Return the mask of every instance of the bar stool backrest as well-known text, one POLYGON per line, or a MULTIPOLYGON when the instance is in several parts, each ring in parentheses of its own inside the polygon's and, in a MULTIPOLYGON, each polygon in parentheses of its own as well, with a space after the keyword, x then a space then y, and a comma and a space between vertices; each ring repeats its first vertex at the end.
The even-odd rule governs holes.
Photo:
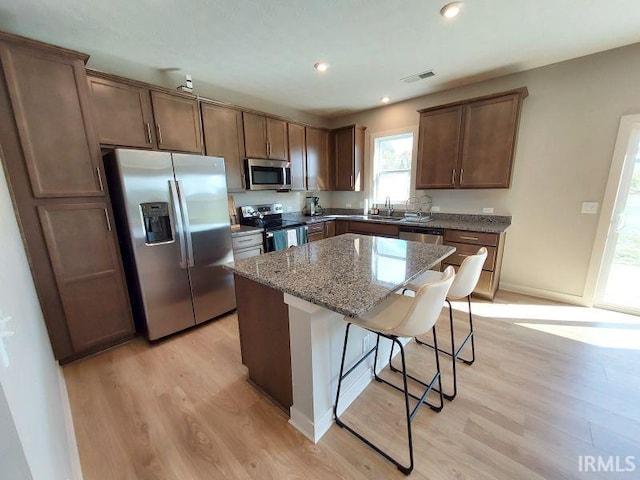
POLYGON ((393 329, 396 336, 413 337, 421 335, 429 331, 435 324, 438 319, 448 292, 456 275, 453 267, 449 266, 444 271, 441 278, 435 282, 425 283, 416 291, 413 303, 403 320, 393 329))
POLYGON ((488 253, 486 248, 482 246, 475 255, 471 255, 465 258, 458 270, 452 285, 447 296, 450 299, 458 299, 466 297, 472 293, 476 286, 480 277, 481 272, 488 253))

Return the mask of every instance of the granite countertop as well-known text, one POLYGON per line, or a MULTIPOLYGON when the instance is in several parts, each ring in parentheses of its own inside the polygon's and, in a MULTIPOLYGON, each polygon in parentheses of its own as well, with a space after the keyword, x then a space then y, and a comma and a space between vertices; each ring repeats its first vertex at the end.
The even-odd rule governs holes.
POLYGON ((250 226, 241 225, 239 229, 236 230, 232 229, 231 232, 232 237, 237 237, 254 234, 263 232, 264 229, 262 228, 250 226))
POLYGON ((432 267, 454 252, 455 248, 442 245, 433 245, 394 239, 352 234, 345 234, 299 246, 229 263, 225 268, 252 280, 347 316, 356 317, 365 313, 424 271, 432 267))
POLYGON ((310 224, 311 223, 324 222, 332 220, 345 220, 360 221, 405 226, 450 229, 491 233, 503 233, 511 225, 511 216, 487 215, 434 213, 429 221, 415 221, 405 220, 401 215, 397 217, 400 220, 390 220, 373 215, 343 214, 330 214, 319 216, 310 217, 299 213, 286 214, 286 218, 310 224))

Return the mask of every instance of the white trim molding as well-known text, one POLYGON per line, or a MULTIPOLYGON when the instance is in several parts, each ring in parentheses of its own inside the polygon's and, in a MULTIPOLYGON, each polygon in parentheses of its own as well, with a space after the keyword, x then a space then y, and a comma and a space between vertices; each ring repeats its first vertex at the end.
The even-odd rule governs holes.
POLYGON ((501 282, 498 289, 511 292, 546 299, 569 304, 582 306, 585 305, 584 298, 580 296, 530 287, 519 285, 501 282))

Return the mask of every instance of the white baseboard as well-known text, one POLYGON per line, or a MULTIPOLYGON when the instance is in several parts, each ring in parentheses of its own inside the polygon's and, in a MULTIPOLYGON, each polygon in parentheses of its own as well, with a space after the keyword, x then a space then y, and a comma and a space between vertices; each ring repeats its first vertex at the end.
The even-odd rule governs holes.
POLYGON ((529 287, 514 284, 504 283, 501 282, 498 289, 506 291, 552 300, 570 304, 584 306, 585 302, 582 296, 567 294, 551 291, 529 287))
POLYGON ((63 371, 61 367, 58 364, 58 378, 60 389, 61 398, 65 428, 67 440, 67 445, 69 453, 69 457, 72 472, 73 480, 83 480, 83 476, 80 462, 79 455, 73 422, 70 404, 63 371))

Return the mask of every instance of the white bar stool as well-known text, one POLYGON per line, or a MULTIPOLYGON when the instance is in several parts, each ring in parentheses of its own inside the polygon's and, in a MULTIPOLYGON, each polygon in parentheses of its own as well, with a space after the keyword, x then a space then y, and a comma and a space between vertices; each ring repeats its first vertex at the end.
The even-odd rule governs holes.
MULTIPOLYGON (((442 393, 447 400, 453 400, 457 394, 457 384, 456 361, 459 360, 468 365, 474 364, 475 358, 475 349, 473 321, 470 296, 477 284, 488 253, 486 247, 481 247, 476 254, 466 257, 460 266, 446 298, 446 302, 449 307, 449 313, 451 337, 451 352, 440 348, 440 352, 452 357, 453 393, 442 393), (466 297, 468 303, 470 331, 460 346, 456 348, 451 300, 458 300, 466 297), (471 343, 471 359, 467 360, 459 356, 469 342, 471 343)), ((439 277, 440 272, 430 270, 420 275, 402 291, 419 289, 421 285, 439 277)), ((421 341, 416 336, 415 341, 421 345, 433 348, 438 348, 434 341, 434 345, 421 341)))
POLYGON ((442 273, 438 272, 437 278, 417 288, 413 297, 398 295, 393 296, 364 316, 355 318, 345 317, 347 324, 342 355, 339 379, 334 407, 335 424, 345 429, 397 466, 400 471, 407 475, 413 470, 414 462, 411 423, 421 405, 425 403, 436 411, 440 411, 443 405, 442 386, 435 325, 442 309, 442 305, 456 274, 451 266, 442 273), (404 393, 404 397, 410 465, 405 466, 342 421, 337 414, 342 381, 369 357, 374 352, 374 378, 404 393), (428 383, 417 379, 407 374, 404 348, 398 337, 415 337, 431 330, 433 331, 436 363, 436 372, 428 383), (388 339, 399 346, 402 364, 402 369, 397 371, 402 372, 403 382, 402 388, 378 376, 376 369, 380 336, 388 339), (376 345, 361 358, 345 373, 344 366, 350 328, 354 324, 377 334, 376 345), (425 387, 424 393, 419 397, 410 393, 407 386, 407 377, 412 379, 425 387), (425 399, 432 390, 439 392, 440 401, 438 405, 429 404, 425 399), (411 411, 409 404, 409 396, 419 401, 411 411), (433 388, 438 381, 438 390, 433 388))

